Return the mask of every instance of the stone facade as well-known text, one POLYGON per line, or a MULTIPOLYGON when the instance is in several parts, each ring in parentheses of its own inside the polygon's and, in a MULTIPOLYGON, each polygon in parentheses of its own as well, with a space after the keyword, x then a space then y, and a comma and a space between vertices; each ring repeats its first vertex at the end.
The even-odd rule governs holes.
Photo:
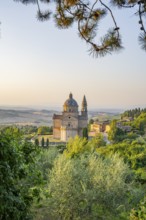
POLYGON ((70 137, 74 137, 77 135, 81 136, 82 138, 83 128, 87 128, 88 118, 87 106, 87 102, 85 96, 83 98, 81 112, 81 114, 79 114, 77 102, 73 99, 73 95, 70 93, 69 97, 65 102, 63 106, 63 111, 61 115, 58 115, 54 114, 53 119, 53 135, 55 139, 59 139, 66 142, 70 137))

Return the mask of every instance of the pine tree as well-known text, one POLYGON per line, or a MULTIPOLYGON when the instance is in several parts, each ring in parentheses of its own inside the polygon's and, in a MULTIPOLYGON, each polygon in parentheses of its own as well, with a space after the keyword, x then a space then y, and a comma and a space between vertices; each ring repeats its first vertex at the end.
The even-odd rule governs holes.
POLYGON ((121 50, 122 48, 122 44, 120 34, 120 29, 118 25, 115 17, 113 11, 114 6, 121 9, 123 8, 126 9, 135 8, 137 17, 138 17, 139 21, 140 28, 139 43, 142 49, 146 50, 146 30, 144 21, 146 13, 146 0, 141 1, 137 0, 114 0, 104 1, 100 0, 88 1, 87 2, 80 0, 66 0, 54 1, 55 5, 55 10, 50 11, 50 4, 53 1, 45 0, 38 1, 34 0, 17 0, 17 2, 21 2, 25 4, 32 3, 36 4, 38 8, 37 16, 38 20, 43 21, 50 19, 52 13, 57 27, 63 29, 70 27, 73 23, 77 23, 78 33, 81 39, 85 41, 90 47, 90 54, 96 57, 103 56, 109 53, 121 50), (97 36, 100 35, 97 31, 101 28, 96 28, 101 26, 100 20, 106 16, 109 16, 113 24, 109 28, 106 32, 106 34, 100 38, 99 40, 97 36), (42 1, 46 3, 46 10, 42 11, 41 6, 42 1))

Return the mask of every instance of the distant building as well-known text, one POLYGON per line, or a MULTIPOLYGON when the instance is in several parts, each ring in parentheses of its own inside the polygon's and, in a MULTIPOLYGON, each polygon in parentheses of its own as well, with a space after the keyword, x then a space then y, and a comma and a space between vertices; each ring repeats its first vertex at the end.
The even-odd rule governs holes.
POLYGON ((93 133, 94 131, 95 135, 97 133, 104 132, 108 132, 110 129, 110 122, 108 121, 98 122, 100 121, 96 121, 92 124, 91 125, 90 132, 93 133))
POLYGON ((132 128, 132 127, 128 125, 124 125, 122 124, 123 120, 122 122, 118 122, 117 125, 117 127, 126 132, 131 132, 132 128))
POLYGON ((73 96, 71 92, 69 95, 69 97, 65 102, 63 106, 63 111, 61 115, 54 114, 53 117, 53 136, 55 139, 59 139, 66 142, 70 137, 74 137, 77 135, 81 136, 82 138, 83 129, 86 128, 87 128, 88 118, 87 103, 85 95, 83 98, 81 110, 81 114, 79 114, 77 102, 73 99, 73 96))

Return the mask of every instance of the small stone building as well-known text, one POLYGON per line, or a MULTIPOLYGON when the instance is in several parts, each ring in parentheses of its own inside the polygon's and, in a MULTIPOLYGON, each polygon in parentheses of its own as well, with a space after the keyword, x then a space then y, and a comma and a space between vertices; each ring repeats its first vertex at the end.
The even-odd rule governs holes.
POLYGON ((53 136, 55 139, 59 139, 66 142, 70 137, 74 137, 77 135, 81 136, 82 138, 83 129, 88 127, 87 126, 88 120, 87 103, 85 95, 83 98, 81 110, 81 114, 79 114, 78 107, 78 105, 75 99, 73 99, 73 96, 71 92, 69 95, 69 97, 65 102, 63 106, 63 111, 61 115, 54 114, 53 117, 53 136))
POLYGON ((104 132, 108 133, 110 129, 110 122, 108 121, 98 122, 100 121, 96 121, 92 124, 91 125, 91 132, 99 133, 104 132))

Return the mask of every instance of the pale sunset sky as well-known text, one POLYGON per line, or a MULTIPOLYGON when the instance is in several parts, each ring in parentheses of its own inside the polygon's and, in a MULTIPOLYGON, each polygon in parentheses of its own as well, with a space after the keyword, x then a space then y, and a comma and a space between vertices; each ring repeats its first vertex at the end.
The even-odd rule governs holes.
MULTIPOLYGON (((117 18, 117 22, 120 27, 123 38, 123 43, 124 49, 119 53, 96 59, 89 55, 88 51, 89 47, 78 36, 75 25, 67 30, 58 30, 52 20, 45 22, 39 22, 36 18, 36 13, 37 9, 36 5, 30 5, 26 6, 20 3, 17 3, 12 0, 1 0, 0 3, 0 59, 0 106, 37 106, 50 108, 62 106, 71 91, 80 106, 84 93, 86 96, 89 109, 96 108, 119 108, 146 107, 146 52, 142 51, 138 43, 139 26, 138 21, 138 17, 134 16, 135 10, 113 11, 117 18)), ((107 19, 105 25, 103 20, 102 28, 107 26, 109 21, 107 19)))

